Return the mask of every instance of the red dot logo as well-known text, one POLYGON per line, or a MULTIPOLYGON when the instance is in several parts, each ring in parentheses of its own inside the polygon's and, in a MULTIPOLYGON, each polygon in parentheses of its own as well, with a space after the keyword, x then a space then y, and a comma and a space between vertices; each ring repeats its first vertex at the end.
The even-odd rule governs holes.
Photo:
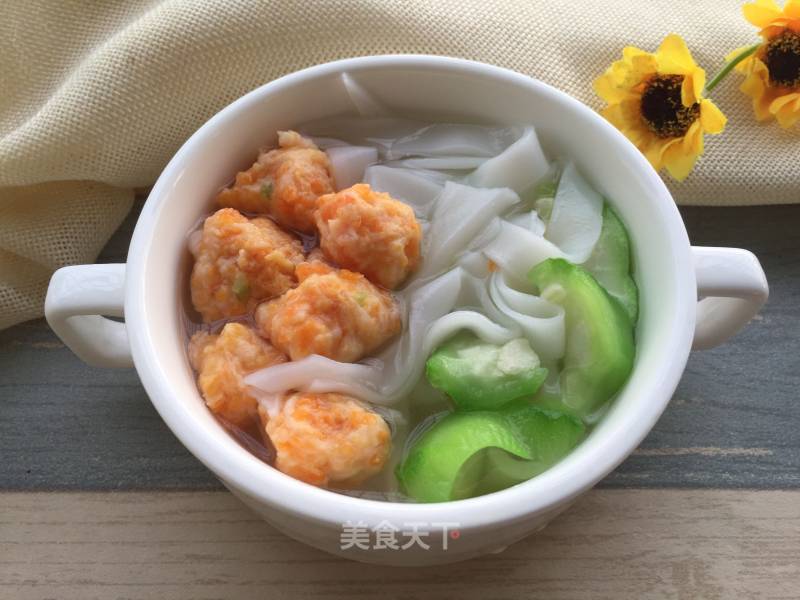
POLYGON ((454 530, 449 533, 451 539, 455 540, 459 539, 460 535, 460 531, 458 530, 454 530))

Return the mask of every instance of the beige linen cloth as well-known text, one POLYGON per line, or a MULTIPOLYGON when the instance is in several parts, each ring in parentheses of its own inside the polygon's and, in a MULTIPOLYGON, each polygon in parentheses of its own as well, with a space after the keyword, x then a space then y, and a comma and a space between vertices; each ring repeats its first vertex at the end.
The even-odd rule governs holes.
MULTIPOLYGON (((0 9, 0 328, 41 315, 44 295, 51 271, 66 264, 91 262, 131 207, 135 189, 151 185, 174 152, 210 116, 242 94, 279 76, 315 64, 351 56, 392 53, 427 53, 462 57, 500 65, 543 80, 598 108, 590 83, 630 43, 652 51, 667 33, 683 35, 700 64, 712 75, 730 50, 756 41, 755 31, 742 19, 740 0, 653 0, 645 3, 610 0, 167 0, 3 0, 0 9)), ((800 135, 773 125, 755 125, 747 99, 736 90, 740 76, 734 73, 713 95, 730 120, 725 136, 708 139, 706 156, 685 183, 669 183, 678 203, 731 205, 800 202, 800 135)))

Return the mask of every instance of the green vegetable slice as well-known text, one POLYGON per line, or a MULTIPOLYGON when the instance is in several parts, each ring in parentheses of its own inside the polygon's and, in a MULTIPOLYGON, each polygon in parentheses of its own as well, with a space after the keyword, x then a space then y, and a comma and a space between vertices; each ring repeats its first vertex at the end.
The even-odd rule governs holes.
POLYGON ((628 314, 632 323, 636 323, 638 316, 638 292, 637 287, 631 275, 630 244, 627 232, 622 222, 610 205, 606 201, 603 212, 603 223, 600 237, 590 257, 583 265, 592 274, 611 296, 621 303, 628 314))
POLYGON ((447 341, 434 352, 427 361, 426 372, 428 379, 433 386, 449 395, 458 408, 466 410, 494 409, 521 397, 534 395, 546 378, 548 371, 540 366, 540 360, 526 339, 520 337, 501 346, 485 342, 470 332, 462 332, 447 341))
POLYGON ((634 353, 633 327, 628 315, 620 304, 614 300, 588 271, 563 259, 549 259, 533 267, 528 278, 539 290, 543 297, 564 307, 565 311, 567 337, 563 369, 560 376, 561 393, 563 402, 583 416, 590 414, 617 393, 627 379, 633 367, 634 353))
POLYGON ((422 434, 398 468, 397 475, 406 493, 421 502, 439 502, 464 498, 500 490, 535 476, 556 463, 580 441, 584 433, 584 425, 576 418, 552 411, 543 410, 524 401, 517 401, 500 410, 451 413, 422 434))

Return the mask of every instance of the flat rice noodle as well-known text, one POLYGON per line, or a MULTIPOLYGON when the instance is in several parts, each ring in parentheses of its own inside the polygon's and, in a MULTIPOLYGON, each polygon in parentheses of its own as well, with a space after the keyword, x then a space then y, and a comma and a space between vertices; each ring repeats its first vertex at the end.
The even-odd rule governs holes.
POLYGON ((501 221, 501 230, 482 250, 485 256, 501 268, 508 278, 519 290, 532 291, 533 287, 528 281, 527 275, 534 266, 541 262, 550 258, 566 258, 565 254, 554 244, 543 237, 536 235, 529 230, 507 221, 501 221))
POLYGON ((551 167, 542 149, 535 131, 533 127, 526 127, 521 137, 500 154, 488 160, 481 165, 467 178, 466 183, 473 186, 490 188, 501 187, 509 187, 519 194, 522 194, 535 185, 542 179, 549 174, 551 167))
POLYGON ((454 155, 452 156, 430 157, 415 157, 388 161, 384 164, 391 166, 412 169, 417 169, 438 170, 447 172, 454 171, 470 171, 483 164, 487 159, 483 157, 475 156, 462 156, 454 155))
POLYGON ((378 152, 375 147, 367 146, 340 146, 328 148, 326 152, 330 160, 331 170, 337 191, 345 189, 364 180, 364 173, 368 166, 378 162, 378 152))
POLYGON ((502 188, 490 189, 480 189, 448 181, 435 204, 430 227, 423 241, 423 264, 414 279, 424 279, 445 271, 455 263, 462 252, 469 248, 471 243, 481 234, 487 238, 491 232, 497 233, 499 228, 489 228, 491 222, 520 201, 519 196, 511 190, 502 188))
MULTIPOLYGON (((464 269, 468 273, 476 278, 485 279, 491 274, 492 267, 489 261, 481 250, 468 250, 460 256, 456 264, 464 269)), ((499 223, 498 230, 499 232, 499 223)))
POLYGON ((476 125, 439 123, 427 126, 399 139, 392 143, 387 153, 388 159, 399 159, 409 157, 435 157, 470 156, 488 158, 498 155, 518 139, 521 133, 520 128, 514 127, 499 128, 476 125))
POLYGON ((545 232, 545 237, 561 249, 570 261, 580 265, 587 260, 599 238, 602 227, 603 197, 591 187, 579 173, 574 163, 568 163, 562 172, 554 200, 551 214, 545 232))
POLYGON ((327 150, 331 148, 334 148, 351 146, 352 144, 340 139, 326 137, 308 136, 315 145, 319 148, 323 150, 327 150))
POLYGON ((384 157, 392 143, 398 138, 409 135, 427 125, 424 122, 394 117, 376 117, 370 118, 346 116, 327 117, 309 122, 302 126, 301 132, 313 139, 334 139, 356 145, 375 146, 384 157))
POLYGON ((387 193, 411 206, 418 217, 428 219, 432 210, 436 199, 443 190, 444 185, 437 183, 429 178, 419 175, 415 170, 388 167, 381 165, 373 165, 368 167, 364 173, 364 182, 370 185, 373 189, 387 193))
POLYGON ((459 331, 467 329, 487 342, 502 344, 521 336, 521 330, 492 303, 484 282, 471 276, 460 268, 455 268, 438 278, 405 292, 404 304, 407 308, 404 333, 376 358, 357 363, 342 363, 316 355, 259 370, 247 376, 245 380, 257 398, 296 389, 312 392, 340 392, 375 404, 391 406, 403 400, 421 377, 428 355, 441 343, 459 331), (482 308, 486 314, 471 310, 453 310, 461 307, 482 308), (502 322, 508 323, 510 327, 502 326, 502 322))
POLYGON ((508 218, 508 221, 529 231, 538 236, 543 236, 546 229, 546 225, 535 210, 532 210, 520 213, 508 218))
POLYGON ((500 311, 515 322, 536 353, 546 362, 554 361, 563 357, 565 346, 565 313, 563 308, 540 297, 517 290, 509 286, 501 272, 494 272, 489 281, 489 295, 500 311))

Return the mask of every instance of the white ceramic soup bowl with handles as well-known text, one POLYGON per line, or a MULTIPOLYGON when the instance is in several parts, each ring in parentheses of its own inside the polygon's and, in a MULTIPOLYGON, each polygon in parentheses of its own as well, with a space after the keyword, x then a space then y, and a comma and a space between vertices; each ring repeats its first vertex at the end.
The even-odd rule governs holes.
POLYGON ((741 328, 758 310, 767 297, 767 281, 755 256, 741 249, 691 247, 680 214, 661 179, 634 146, 594 111, 562 92, 523 75, 489 65, 435 56, 379 56, 344 60, 303 70, 262 86, 226 107, 197 131, 176 154, 157 181, 138 220, 126 263, 61 268, 52 278, 46 304, 46 317, 55 331, 76 354, 93 366, 135 367, 156 409, 182 443, 237 496, 275 527, 302 542, 345 557, 368 562, 403 565, 446 563, 497 551, 539 529, 623 461, 644 438, 664 410, 682 374, 690 349, 716 346, 741 328), (230 437, 210 414, 198 392, 187 356, 182 310, 191 263, 186 244, 187 232, 211 209, 214 193, 238 171, 250 165, 261 147, 275 139, 275 132, 321 117, 353 111, 340 79, 346 71, 391 110, 428 119, 534 125, 551 157, 571 157, 591 183, 610 199, 629 229, 641 302, 635 369, 609 411, 582 444, 545 474, 506 490, 471 499, 435 504, 390 503, 351 497, 307 485, 264 464, 230 437), (380 538, 405 549, 378 548, 375 529, 386 531, 380 538), (125 324, 104 317, 125 315, 125 324))

